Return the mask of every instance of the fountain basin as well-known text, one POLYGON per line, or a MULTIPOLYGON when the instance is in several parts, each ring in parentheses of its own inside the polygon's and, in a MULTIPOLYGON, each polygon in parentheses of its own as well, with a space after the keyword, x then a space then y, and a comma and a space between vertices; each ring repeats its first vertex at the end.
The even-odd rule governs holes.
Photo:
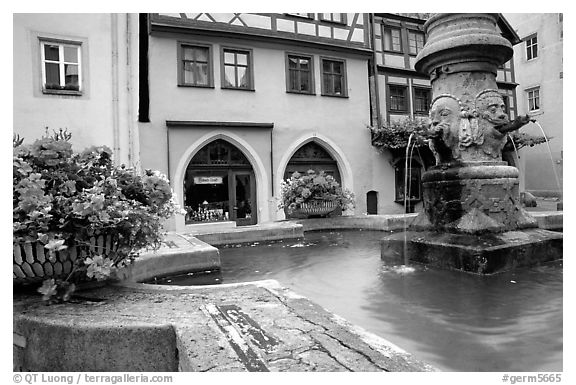
POLYGON ((520 267, 536 266, 543 263, 562 259, 563 245, 563 234, 541 229, 528 229, 520 231, 510 231, 496 234, 490 233, 478 235, 425 231, 421 232, 411 231, 393 234, 386 237, 381 241, 381 256, 383 260, 399 263, 414 262, 444 269, 454 270, 483 275, 493 274, 513 270, 520 267))

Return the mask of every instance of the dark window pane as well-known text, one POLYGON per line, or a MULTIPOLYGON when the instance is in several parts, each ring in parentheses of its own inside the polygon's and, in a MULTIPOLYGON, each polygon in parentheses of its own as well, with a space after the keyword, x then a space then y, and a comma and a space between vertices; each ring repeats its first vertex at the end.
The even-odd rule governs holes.
POLYGON ((290 70, 289 72, 289 76, 290 90, 299 91, 298 78, 298 74, 300 73, 296 70, 290 70))
POLYGON ((343 94, 342 93, 342 78, 339 76, 334 76, 334 94, 339 95, 343 94))
POLYGON ((186 60, 193 60, 194 58, 193 48, 183 48, 183 59, 186 60))
POLYGON ((289 64, 289 68, 297 68, 298 66, 298 59, 294 57, 290 57, 288 58, 289 64))
POLYGON ((303 73, 300 80, 300 90, 303 91, 310 91, 310 84, 308 76, 307 77, 305 73, 303 73))
POLYGON ((76 47, 71 47, 65 46, 64 49, 64 61, 67 62, 74 63, 78 63, 78 48, 76 47))
POLYGON ((328 75, 324 75, 323 79, 324 85, 324 92, 327 94, 332 94, 334 91, 332 85, 332 77, 328 75))
POLYGON ((303 69, 309 69, 309 59, 300 59, 299 62, 300 68, 303 69))
POLYGON ((332 69, 331 62, 327 60, 324 60, 323 63, 323 71, 326 72, 332 72, 332 69))
POLYGON ((46 72, 46 85, 57 86, 61 85, 60 84, 59 64, 54 63, 47 63, 45 64, 46 72))
POLYGON ((44 44, 45 50, 45 60, 59 61, 59 46, 55 45, 50 45, 46 44, 45 46, 44 44))
POLYGON ((197 47, 196 49, 195 47, 195 57, 196 61, 208 63, 208 48, 197 47))

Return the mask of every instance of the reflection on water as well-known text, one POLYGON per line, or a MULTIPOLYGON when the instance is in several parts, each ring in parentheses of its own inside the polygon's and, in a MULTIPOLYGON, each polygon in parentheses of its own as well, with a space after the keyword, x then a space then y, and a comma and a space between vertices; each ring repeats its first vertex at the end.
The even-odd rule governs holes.
POLYGON ((486 277, 426 268, 422 266, 388 266, 380 258, 379 240, 384 233, 369 231, 307 233, 305 241, 291 241, 221 249, 222 273, 209 276, 190 275, 171 278, 169 284, 186 284, 226 283, 268 279, 274 279, 356 324, 387 339, 425 361, 443 370, 466 371, 562 371, 562 262, 486 277))

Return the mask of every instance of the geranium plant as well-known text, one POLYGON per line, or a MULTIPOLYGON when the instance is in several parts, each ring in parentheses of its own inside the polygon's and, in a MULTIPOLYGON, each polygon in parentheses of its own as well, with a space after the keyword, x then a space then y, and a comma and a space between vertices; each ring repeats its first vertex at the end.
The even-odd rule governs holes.
POLYGON ((336 180, 331 175, 327 175, 323 170, 318 173, 313 170, 309 170, 303 175, 297 172, 293 173, 290 179, 283 181, 281 185, 281 201, 279 205, 280 209, 287 208, 291 210, 300 208, 302 204, 306 203, 323 202, 329 201, 338 204, 343 210, 354 208, 354 194, 347 189, 342 188, 336 180))
POLYGON ((160 172, 148 170, 141 174, 137 169, 113 165, 111 149, 104 146, 88 148, 78 154, 72 150, 69 133, 61 131, 52 135, 47 135, 27 146, 19 137, 14 137, 13 166, 13 236, 15 244, 30 242, 42 244, 50 261, 55 262, 57 253, 72 247, 82 247, 88 251, 76 258, 71 273, 63 279, 47 278, 39 290, 47 300, 54 297, 67 300, 78 281, 94 279, 99 280, 107 279, 118 268, 130 263, 142 249, 159 247, 163 238, 162 223, 178 210, 168 180, 160 172), (104 252, 103 247, 95 246, 93 242, 94 237, 101 234, 113 237, 115 247, 104 252))

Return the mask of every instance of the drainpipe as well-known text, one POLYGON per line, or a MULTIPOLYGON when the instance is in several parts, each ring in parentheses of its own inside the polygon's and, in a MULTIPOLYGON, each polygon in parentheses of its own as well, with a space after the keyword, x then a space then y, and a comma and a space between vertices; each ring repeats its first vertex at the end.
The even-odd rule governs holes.
POLYGON ((373 67, 374 87, 375 101, 374 101, 376 109, 376 121, 377 127, 381 127, 381 121, 382 121, 380 108, 379 87, 379 77, 378 73, 377 60, 375 32, 375 20, 374 13, 370 13, 370 17, 371 21, 370 23, 371 27, 371 41, 373 57, 373 67))
POLYGON ((133 104, 134 100, 133 89, 133 73, 131 56, 132 54, 132 38, 133 36, 132 31, 131 14, 126 13, 126 83, 127 105, 127 109, 128 143, 128 166, 135 167, 139 160, 137 148, 137 139, 135 133, 135 120, 133 116, 133 104))
POLYGON ((111 74, 112 84, 112 118, 113 140, 113 145, 114 159, 116 164, 121 163, 120 148, 119 105, 119 86, 118 59, 119 61, 118 52, 118 35, 117 14, 111 13, 111 74))
POLYGON ((274 197, 274 177, 273 158, 273 131, 274 130, 270 129, 270 157, 271 177, 271 196, 274 197))

